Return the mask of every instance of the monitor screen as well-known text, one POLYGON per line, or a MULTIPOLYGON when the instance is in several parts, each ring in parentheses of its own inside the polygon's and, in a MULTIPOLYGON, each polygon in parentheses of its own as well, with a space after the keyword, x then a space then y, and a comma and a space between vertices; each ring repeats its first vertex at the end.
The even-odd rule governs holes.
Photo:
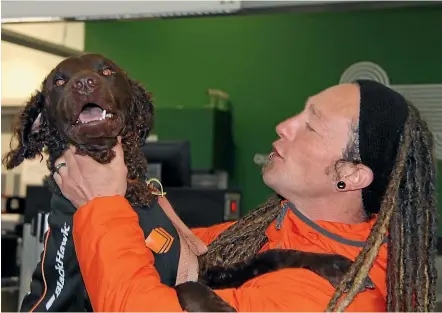
POLYGON ((190 143, 189 141, 159 141, 155 142, 146 142, 141 148, 147 160, 148 164, 153 165, 148 167, 152 172, 148 173, 148 178, 158 178, 164 187, 186 187, 191 186, 190 143), (158 175, 159 172, 161 177, 153 175, 158 175))

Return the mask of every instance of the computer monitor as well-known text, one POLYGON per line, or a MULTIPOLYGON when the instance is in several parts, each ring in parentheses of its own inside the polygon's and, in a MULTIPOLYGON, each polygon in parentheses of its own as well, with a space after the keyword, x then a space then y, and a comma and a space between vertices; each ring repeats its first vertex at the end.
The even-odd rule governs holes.
POLYGON ((148 178, 154 177, 159 179, 164 187, 187 187, 191 186, 190 141, 159 141, 157 142, 148 142, 143 145, 141 149, 150 165, 159 165, 158 169, 160 169, 160 175, 157 173, 148 173, 148 178))

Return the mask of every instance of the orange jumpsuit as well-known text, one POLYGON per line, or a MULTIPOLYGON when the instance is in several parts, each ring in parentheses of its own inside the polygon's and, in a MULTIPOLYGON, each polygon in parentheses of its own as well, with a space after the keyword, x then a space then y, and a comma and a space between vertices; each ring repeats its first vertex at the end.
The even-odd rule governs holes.
MULTIPOLYGON (((74 239, 76 251, 82 274, 94 311, 104 312, 117 311, 162 311, 175 312, 182 311, 174 289, 162 284, 154 265, 154 258, 151 250, 146 247, 143 233, 138 223, 138 218, 127 200, 120 196, 96 198, 79 209, 74 215, 74 239)), ((335 290, 328 281, 310 271, 302 269, 285 269, 263 275, 249 281, 239 288, 215 290, 217 294, 239 311, 324 311, 335 290)), ((289 211, 283 220, 281 229, 277 230, 273 221, 266 233, 269 239, 262 251, 276 248, 295 249, 303 251, 340 254, 354 260, 359 253, 369 233, 374 221, 352 225, 321 221, 310 221, 298 211, 289 211)), ((386 279, 387 245, 383 244, 370 272, 370 277, 376 286, 375 290, 367 290, 358 295, 346 311, 386 311, 386 279)), ((207 244, 213 240, 232 223, 226 223, 207 228, 194 229, 195 234, 207 244)))

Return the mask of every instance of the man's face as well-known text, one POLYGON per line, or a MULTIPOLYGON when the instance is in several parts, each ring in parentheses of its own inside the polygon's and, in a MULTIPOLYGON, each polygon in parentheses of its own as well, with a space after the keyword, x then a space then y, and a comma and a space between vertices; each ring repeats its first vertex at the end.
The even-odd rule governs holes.
POLYGON ((326 197, 336 192, 336 184, 339 179, 336 175, 335 168, 335 162, 341 159, 351 137, 352 127, 358 120, 360 95, 358 85, 345 84, 329 88, 309 98, 306 103, 305 108, 302 112, 280 123, 276 128, 279 139, 273 143, 274 149, 270 156, 269 163, 263 168, 263 178, 265 183, 276 192, 286 198, 295 197, 309 197, 313 198, 326 197))

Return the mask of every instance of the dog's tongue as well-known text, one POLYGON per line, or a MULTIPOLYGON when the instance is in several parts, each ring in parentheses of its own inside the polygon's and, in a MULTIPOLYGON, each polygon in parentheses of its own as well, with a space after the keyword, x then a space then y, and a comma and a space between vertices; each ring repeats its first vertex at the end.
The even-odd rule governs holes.
POLYGON ((88 107, 84 109, 83 110, 80 114, 79 119, 81 122, 85 123, 93 121, 100 120, 102 116, 103 111, 101 108, 97 107, 88 107))

